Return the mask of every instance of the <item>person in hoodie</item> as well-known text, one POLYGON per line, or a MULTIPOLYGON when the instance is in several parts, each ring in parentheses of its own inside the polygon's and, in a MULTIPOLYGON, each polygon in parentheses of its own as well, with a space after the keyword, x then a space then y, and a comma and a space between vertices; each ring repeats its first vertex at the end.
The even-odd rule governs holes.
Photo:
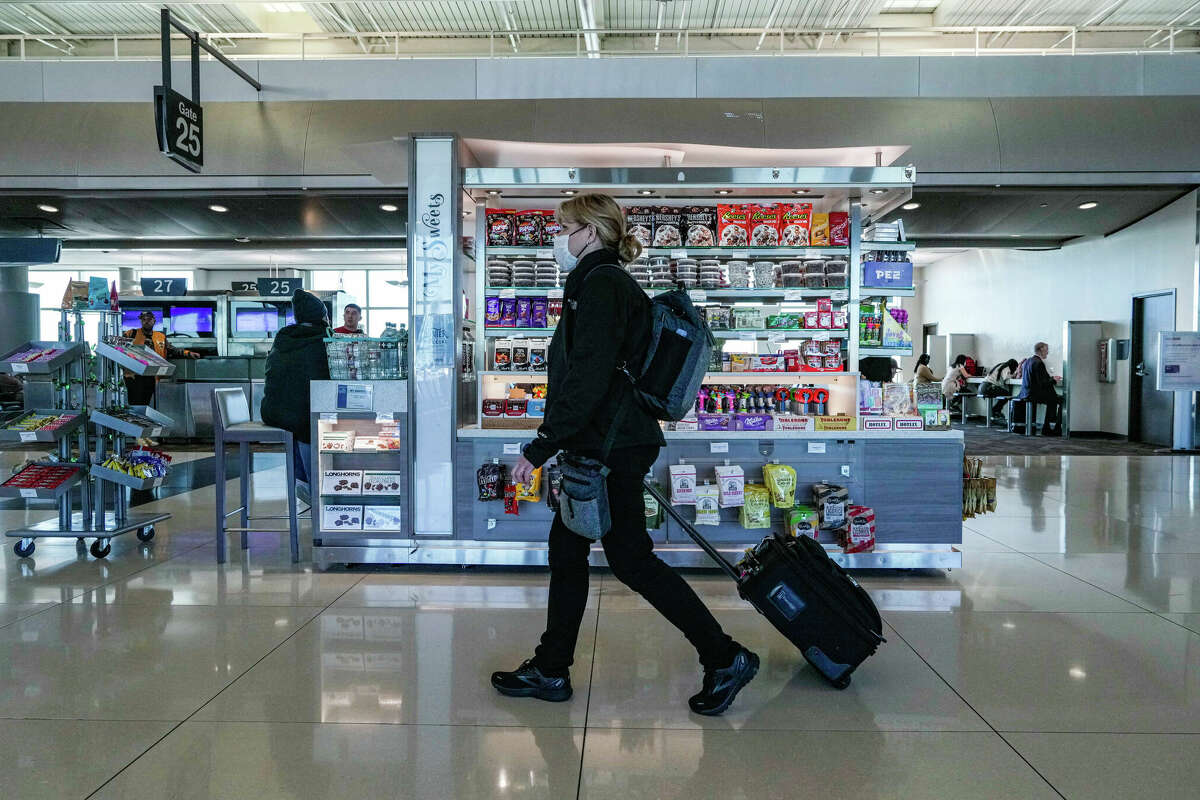
POLYGON ((328 334, 329 321, 325 304, 314 295, 301 289, 296 291, 292 300, 295 323, 278 330, 266 363, 264 395, 261 407, 263 423, 290 431, 293 435, 297 495, 305 503, 311 502, 310 481, 310 401, 309 382, 320 380, 328 380, 330 376, 324 340, 328 334))

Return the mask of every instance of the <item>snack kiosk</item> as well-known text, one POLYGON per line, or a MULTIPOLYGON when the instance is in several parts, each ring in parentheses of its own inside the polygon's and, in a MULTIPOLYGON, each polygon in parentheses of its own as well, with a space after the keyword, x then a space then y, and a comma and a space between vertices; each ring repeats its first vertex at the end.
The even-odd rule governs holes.
MULTIPOLYGON (((771 530, 791 525, 795 507, 821 508, 811 532, 843 565, 865 568, 951 568, 961 566, 964 439, 937 410, 918 408, 915 397, 859 377, 860 358, 911 356, 912 344, 897 298, 914 295, 913 285, 871 285, 878 264, 905 264, 913 247, 899 228, 873 222, 910 198, 916 171, 911 167, 765 168, 487 167, 454 135, 415 135, 410 148, 409 259, 413 350, 407 412, 411 504, 406 535, 380 538, 365 532, 351 545, 320 549, 317 566, 344 563, 545 565, 546 537, 553 514, 543 490, 537 502, 508 503, 492 488, 497 467, 511 467, 536 430, 546 402, 543 352, 557 322, 565 278, 552 262, 553 210, 565 195, 597 190, 611 195, 624 207, 630 230, 644 235, 644 258, 628 269, 649 294, 683 287, 706 316, 719 345, 694 414, 663 427, 667 443, 650 477, 664 487, 700 486, 739 471, 744 497, 755 497, 777 472, 794 473, 794 494, 750 515, 738 504, 719 508, 707 533, 732 562, 771 530), (839 503, 869 521, 870 541, 848 541, 834 510, 839 503)), ((655 521, 656 552, 670 564, 700 567, 711 565, 707 556, 669 521, 655 521)))

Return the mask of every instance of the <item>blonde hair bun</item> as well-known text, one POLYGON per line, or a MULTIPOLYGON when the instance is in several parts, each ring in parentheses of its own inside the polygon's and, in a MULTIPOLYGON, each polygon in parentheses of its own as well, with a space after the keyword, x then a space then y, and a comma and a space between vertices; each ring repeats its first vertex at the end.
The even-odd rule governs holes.
POLYGON ((559 222, 563 224, 571 223, 592 226, 596 231, 602 246, 617 251, 620 260, 625 264, 634 260, 641 254, 642 246, 638 240, 627 232, 624 212, 612 197, 598 193, 589 193, 572 197, 559 205, 556 215, 559 222))

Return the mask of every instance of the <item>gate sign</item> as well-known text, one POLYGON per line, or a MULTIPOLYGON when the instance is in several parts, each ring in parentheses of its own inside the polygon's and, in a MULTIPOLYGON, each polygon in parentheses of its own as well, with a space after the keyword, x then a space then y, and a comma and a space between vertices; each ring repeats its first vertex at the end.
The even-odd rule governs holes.
POLYGON ((291 297, 299 289, 303 289, 303 279, 299 277, 259 277, 257 281, 257 290, 260 297, 291 297))
POLYGON ((193 172, 200 172, 203 164, 202 106, 169 88, 155 86, 155 106, 159 148, 162 153, 193 172))
POLYGON ((141 278, 140 283, 143 296, 156 297, 184 296, 187 292, 187 280, 183 278, 141 278))

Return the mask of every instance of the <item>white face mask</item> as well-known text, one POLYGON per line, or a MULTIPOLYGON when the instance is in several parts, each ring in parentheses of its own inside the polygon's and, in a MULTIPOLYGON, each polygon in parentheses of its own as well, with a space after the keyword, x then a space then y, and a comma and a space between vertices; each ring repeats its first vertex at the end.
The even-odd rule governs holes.
POLYGON ((560 268, 563 272, 568 272, 574 269, 578 262, 578 257, 571 253, 569 246, 570 234, 561 234, 553 237, 553 251, 554 257, 560 268))

